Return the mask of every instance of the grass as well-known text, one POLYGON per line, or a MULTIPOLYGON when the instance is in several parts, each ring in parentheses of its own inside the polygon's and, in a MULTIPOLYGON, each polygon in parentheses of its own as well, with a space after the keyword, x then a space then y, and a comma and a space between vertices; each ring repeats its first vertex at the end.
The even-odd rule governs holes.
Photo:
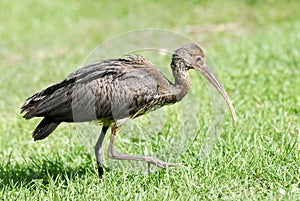
MULTIPOLYGON (((0 199, 5 200, 204 200, 298 200, 300 195, 300 94, 300 42, 299 1, 217 1, 188 1, 182 2, 166 1, 162 3, 155 1, 131 1, 127 4, 112 2, 102 2, 86 1, 82 3, 71 1, 32 1, 1 1, 0 10, 0 72, 1 76, 0 89, 0 199), (150 27, 165 28, 185 34, 202 45, 217 67, 227 91, 235 106, 238 121, 233 127, 228 113, 221 134, 211 146, 211 151, 207 157, 199 157, 211 116, 210 112, 210 98, 207 92, 203 90, 204 84, 192 73, 192 85, 196 98, 201 104, 198 116, 197 140, 183 153, 178 162, 183 163, 185 167, 156 171, 149 175, 121 172, 118 168, 107 166, 103 181, 99 183, 94 158, 87 146, 78 135, 78 126, 63 124, 47 140, 33 143, 30 134, 39 120, 24 121, 19 113, 19 108, 27 97, 49 85, 60 80, 76 69, 94 47, 110 37, 125 31, 150 27)), ((159 136, 168 136, 171 130, 164 127, 159 136)), ((147 132, 149 126, 142 126, 143 132, 147 132)), ((130 146, 124 143, 122 149, 130 149, 130 146)), ((96 141, 97 135, 89 138, 96 141)))

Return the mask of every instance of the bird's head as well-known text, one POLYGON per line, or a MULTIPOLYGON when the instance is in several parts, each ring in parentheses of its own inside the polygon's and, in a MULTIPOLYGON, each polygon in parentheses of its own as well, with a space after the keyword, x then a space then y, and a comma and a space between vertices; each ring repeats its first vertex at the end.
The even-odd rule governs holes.
POLYGON ((174 60, 175 59, 180 60, 187 69, 194 69, 201 73, 219 92, 224 98, 228 105, 231 112, 233 121, 235 122, 236 120, 236 116, 235 111, 230 99, 227 94, 224 88, 209 67, 206 62, 205 56, 203 51, 197 44, 193 43, 189 43, 176 50, 173 55, 174 60))

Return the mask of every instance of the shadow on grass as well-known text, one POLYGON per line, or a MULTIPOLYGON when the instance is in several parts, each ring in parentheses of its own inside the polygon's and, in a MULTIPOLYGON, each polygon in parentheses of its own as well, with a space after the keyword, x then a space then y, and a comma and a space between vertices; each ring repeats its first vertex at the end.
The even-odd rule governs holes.
POLYGON ((79 180, 92 175, 95 174, 95 177, 97 177, 92 159, 88 155, 88 159, 81 163, 77 163, 74 161, 63 161, 61 157, 48 158, 45 156, 37 157, 36 155, 35 158, 24 159, 24 160, 20 162, 12 161, 10 159, 5 163, 0 164, 0 186, 9 188, 28 187, 34 188, 38 186, 37 183, 41 184, 44 186, 57 182, 61 183, 66 184, 71 181, 75 180, 79 180))

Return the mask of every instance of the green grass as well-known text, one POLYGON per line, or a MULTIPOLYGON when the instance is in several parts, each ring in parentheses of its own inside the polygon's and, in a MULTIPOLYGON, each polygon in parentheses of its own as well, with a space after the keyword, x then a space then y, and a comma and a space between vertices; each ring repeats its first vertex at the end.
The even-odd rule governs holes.
MULTIPOLYGON (((5 200, 244 200, 297 200, 300 196, 300 53, 300 24, 299 1, 217 1, 166 1, 162 4, 158 1, 131 1, 127 3, 85 1, 83 4, 72 1, 32 1, 0 1, 0 8, 0 149, 0 199, 5 200), (210 121, 210 99, 203 83, 192 74, 193 90, 197 92, 195 97, 201 104, 198 116, 200 125, 196 141, 183 154, 178 162, 184 164, 185 168, 171 168, 154 172, 150 175, 121 172, 115 167, 106 167, 103 181, 99 183, 94 157, 78 133, 75 125, 62 125, 46 140, 33 143, 30 134, 40 119, 25 121, 18 112, 25 99, 34 93, 62 79, 77 68, 93 48, 108 38, 125 31, 149 27, 166 28, 186 35, 201 44, 215 64, 237 112, 237 122, 233 127, 228 113, 222 132, 215 143, 210 146, 212 150, 207 157, 199 157, 210 121)), ((159 136, 168 136, 170 129, 165 127, 159 136)), ((89 137, 96 142, 97 136, 89 137)), ((147 132, 148 127, 144 126, 143 131, 147 132)))

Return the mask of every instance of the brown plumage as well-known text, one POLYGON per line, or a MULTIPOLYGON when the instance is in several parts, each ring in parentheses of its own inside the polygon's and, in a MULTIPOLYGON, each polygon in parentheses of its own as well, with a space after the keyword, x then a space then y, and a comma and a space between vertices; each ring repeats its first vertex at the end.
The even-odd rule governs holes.
POLYGON ((165 105, 175 103, 181 100, 188 92, 191 84, 188 69, 196 69, 208 79, 213 84, 226 100, 231 110, 234 121, 235 121, 235 114, 231 103, 225 91, 208 67, 205 61, 204 53, 198 45, 193 43, 185 45, 174 52, 171 64, 172 71, 175 78, 175 83, 170 82, 153 64, 141 56, 133 55, 123 57, 90 64, 79 69, 70 75, 60 83, 51 86, 40 92, 35 94, 29 98, 21 108, 21 113, 25 112, 24 118, 29 119, 36 117, 44 117, 33 133, 34 140, 40 140, 46 138, 62 122, 81 122, 97 120, 103 123, 102 131, 95 148, 95 153, 98 164, 99 176, 101 179, 103 173, 102 162, 102 143, 107 129, 111 126, 112 132, 108 155, 113 158, 120 160, 142 160, 159 167, 176 166, 175 164, 165 162, 153 157, 120 154, 114 151, 114 142, 117 130, 128 118, 135 118, 148 112, 159 108, 165 105))

